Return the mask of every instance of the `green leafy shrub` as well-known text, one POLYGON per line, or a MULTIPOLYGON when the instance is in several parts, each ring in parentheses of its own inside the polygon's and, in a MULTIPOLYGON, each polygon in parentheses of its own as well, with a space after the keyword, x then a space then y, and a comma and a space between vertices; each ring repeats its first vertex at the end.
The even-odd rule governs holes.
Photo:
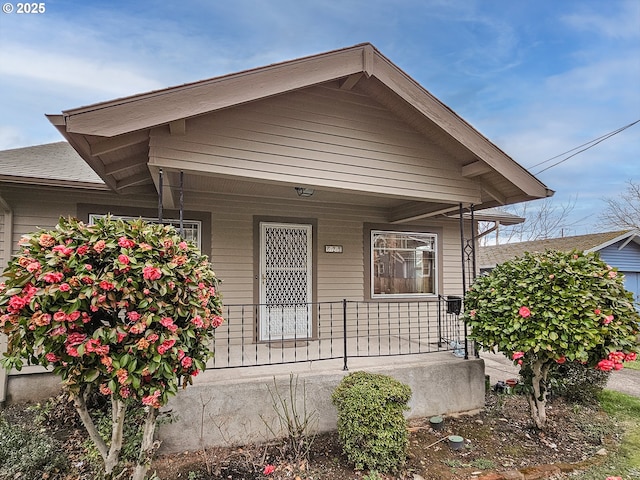
POLYGON ((352 463, 359 469, 367 468, 384 472, 396 471, 404 464, 408 442, 407 426, 404 411, 408 410, 408 402, 411 396, 410 387, 388 376, 359 371, 347 375, 333 392, 332 400, 338 411, 338 432, 344 452, 352 463))
POLYGON ((549 251, 525 255, 497 266, 490 274, 477 279, 465 297, 465 311, 463 318, 472 329, 471 337, 484 349, 501 351, 521 366, 520 374, 535 426, 545 428, 546 416, 545 408, 549 385, 549 374, 555 365, 577 363, 603 371, 619 370, 625 362, 636 361, 638 348, 636 337, 640 317, 634 307, 633 294, 625 290, 622 276, 593 253, 549 251))
POLYGON ((611 373, 596 369, 577 363, 567 363, 554 366, 549 373, 551 387, 553 393, 563 397, 570 401, 585 404, 594 404, 598 402, 598 396, 605 387, 611 373))
POLYGON ((17 255, 11 260, 3 273, 6 282, 0 284, 0 332, 8 335, 7 351, 0 363, 6 368, 21 369, 25 363, 50 367, 73 397, 78 413, 105 464, 105 471, 109 476, 118 463, 123 439, 123 427, 128 407, 143 409, 147 414, 143 427, 143 439, 134 478, 144 479, 153 450, 157 412, 180 387, 186 387, 198 373, 205 369, 207 359, 211 357, 210 344, 215 328, 223 322, 220 296, 216 289, 219 282, 208 260, 193 243, 184 241, 173 227, 137 221, 122 221, 108 217, 87 225, 73 218, 59 220, 55 230, 34 232, 21 238, 17 255), (110 442, 105 442, 89 414, 84 398, 96 390, 112 404, 112 433, 110 442))
POLYGON ((5 480, 17 478, 24 479, 54 478, 56 473, 61 473, 67 470, 68 464, 66 457, 59 444, 51 438, 36 431, 29 430, 19 425, 10 424, 4 417, 0 415, 0 479, 5 480))

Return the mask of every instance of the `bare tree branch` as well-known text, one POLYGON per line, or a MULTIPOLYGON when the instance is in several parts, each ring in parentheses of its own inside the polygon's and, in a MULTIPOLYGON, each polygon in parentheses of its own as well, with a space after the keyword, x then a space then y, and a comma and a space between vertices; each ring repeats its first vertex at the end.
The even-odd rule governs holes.
POLYGON ((635 182, 629 179, 625 192, 620 194, 619 197, 609 198, 604 199, 606 205, 605 209, 600 215, 600 219, 606 226, 617 229, 640 229, 640 182, 635 182))

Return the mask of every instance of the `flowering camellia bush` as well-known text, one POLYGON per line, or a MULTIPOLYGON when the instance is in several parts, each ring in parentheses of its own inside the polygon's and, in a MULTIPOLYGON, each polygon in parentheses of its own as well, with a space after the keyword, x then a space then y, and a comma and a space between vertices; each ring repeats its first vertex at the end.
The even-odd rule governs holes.
POLYGON ((638 347, 636 338, 640 317, 634 307, 633 295, 624 288, 622 276, 614 269, 608 266, 594 253, 548 251, 537 254, 526 253, 523 257, 498 265, 490 274, 477 279, 465 297, 465 312, 463 317, 471 328, 471 337, 484 349, 496 349, 506 354, 521 366, 520 374, 523 379, 534 422, 538 428, 544 428, 546 417, 547 382, 550 369, 556 364, 576 362, 605 371, 617 370, 623 367, 623 362, 635 360, 638 347))
POLYGON ((135 221, 127 222, 106 217, 88 226, 75 219, 61 219, 54 231, 42 231, 23 237, 17 254, 4 271, 5 283, 0 284, 0 330, 8 336, 8 350, 2 362, 5 367, 21 369, 24 362, 52 368, 72 395, 81 418, 104 460, 107 475, 113 474, 122 444, 122 431, 127 405, 146 406, 148 410, 140 457, 133 478, 144 478, 152 449, 157 411, 180 386, 186 386, 205 366, 214 329, 222 323, 220 297, 216 291, 218 281, 207 260, 194 245, 181 239, 173 227, 135 221), (101 438, 87 410, 85 394, 96 389, 112 401, 113 432, 109 447, 101 438))

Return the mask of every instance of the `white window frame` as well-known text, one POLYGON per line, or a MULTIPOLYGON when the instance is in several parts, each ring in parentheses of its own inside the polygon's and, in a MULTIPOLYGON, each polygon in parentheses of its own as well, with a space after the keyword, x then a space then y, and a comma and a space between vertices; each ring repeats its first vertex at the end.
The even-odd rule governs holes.
MULTIPOLYGON (((393 298, 430 298, 437 297, 438 293, 438 274, 439 270, 438 259, 438 235, 434 233, 414 231, 402 231, 390 230, 372 229, 370 233, 370 294, 372 299, 393 298), (386 234, 395 234, 405 236, 415 236, 426 237, 433 240, 433 256, 432 260, 433 264, 428 276, 433 272, 432 280, 433 286, 433 292, 423 293, 375 293, 376 266, 374 262, 374 237, 386 234)), ((382 266, 384 271, 384 263, 382 266)))
MULTIPOLYGON (((195 232, 196 237, 194 241, 200 251, 202 250, 201 246, 202 242, 202 221, 196 220, 190 220, 184 219, 182 221, 184 230, 190 229, 195 232)), ((157 218, 144 217, 140 216, 115 215, 111 214, 112 218, 124 220, 142 220, 151 223, 158 223, 157 218)), ((163 219, 163 224, 168 224, 174 226, 179 233, 180 221, 181 220, 168 218, 169 219, 163 219)), ((103 218, 107 216, 106 214, 89 214, 89 224, 93 223, 98 218, 103 218)))

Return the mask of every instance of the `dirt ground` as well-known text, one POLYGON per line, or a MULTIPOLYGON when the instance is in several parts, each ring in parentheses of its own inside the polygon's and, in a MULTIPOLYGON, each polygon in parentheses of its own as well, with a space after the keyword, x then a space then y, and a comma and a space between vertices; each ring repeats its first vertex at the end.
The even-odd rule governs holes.
MULTIPOLYGON (((603 450, 614 448, 617 441, 615 427, 605 415, 594 408, 567 404, 561 399, 552 400, 549 410, 548 430, 543 433, 533 429, 524 397, 492 394, 487 395, 486 409, 477 415, 445 418, 445 429, 435 432, 429 425, 428 418, 410 421, 410 444, 407 464, 399 474, 384 478, 409 479, 419 478, 416 474, 427 480, 453 480, 473 478, 489 471, 507 470, 542 464, 591 462, 602 458, 603 450), (456 451, 449 448, 447 437, 456 434, 465 439, 464 448, 456 451)), ((245 480, 264 479, 335 480, 366 479, 367 472, 355 472, 343 457, 336 433, 328 433, 315 437, 308 463, 296 464, 281 457, 277 446, 245 446, 241 448, 220 448, 160 457, 153 462, 152 469, 162 479, 195 478, 206 480, 222 479, 245 480), (275 465, 275 471, 268 476, 263 474, 265 465, 275 465)))
MULTIPOLYGON (((403 470, 394 476, 376 477, 366 472, 355 471, 344 458, 335 432, 316 435, 307 461, 295 462, 288 458, 280 445, 252 445, 240 447, 218 448, 161 456, 155 459, 150 470, 160 480, 223 480, 289 479, 298 480, 373 480, 377 478, 394 479, 458 480, 476 478, 485 472, 515 469, 539 464, 592 462, 601 459, 604 451, 614 449, 618 441, 616 426, 602 413, 594 407, 567 404, 560 398, 552 400, 548 412, 548 427, 544 434, 533 429, 528 413, 528 406, 524 397, 491 393, 487 397, 485 409, 475 416, 445 417, 443 431, 434 431, 429 425, 428 418, 410 421, 410 444, 407 462, 403 470), (454 451, 448 444, 448 435, 457 435, 464 438, 464 448, 454 451), (272 465, 276 469, 267 476, 263 473, 266 465, 272 465)), ((96 478, 89 465, 83 458, 82 442, 86 436, 72 408, 64 412, 48 414, 43 424, 41 417, 38 428, 61 441, 69 457, 72 470, 60 478, 67 480, 87 480, 96 478)), ((33 426, 37 412, 16 404, 2 412, 12 422, 18 422, 33 426)))

